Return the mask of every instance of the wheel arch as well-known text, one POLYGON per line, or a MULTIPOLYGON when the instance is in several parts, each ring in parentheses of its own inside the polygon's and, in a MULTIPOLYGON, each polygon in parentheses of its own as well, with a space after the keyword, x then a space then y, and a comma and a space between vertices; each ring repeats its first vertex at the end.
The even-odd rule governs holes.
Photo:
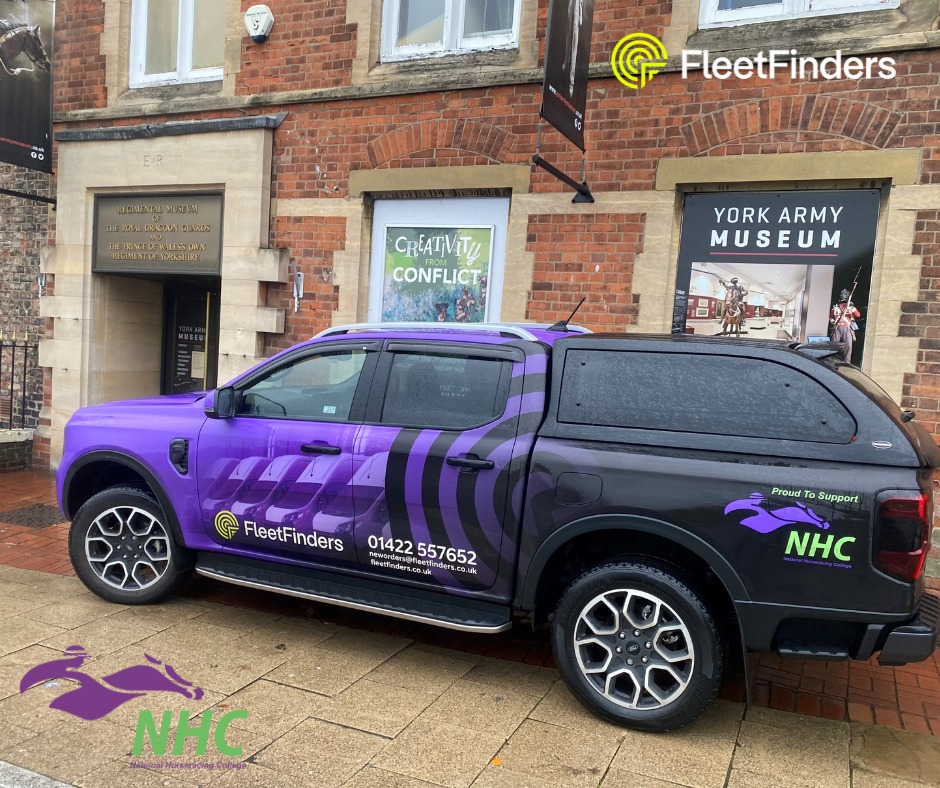
POLYGON ((178 545, 185 546, 182 531, 169 497, 153 471, 138 460, 120 452, 107 450, 88 453, 74 461, 67 471, 62 490, 62 503, 64 514, 71 521, 82 505, 93 496, 103 490, 120 484, 141 485, 150 490, 161 507, 178 545))
MULTIPOLYGON (((749 595, 738 573, 716 549, 700 538, 671 523, 637 515, 604 514, 585 517, 563 526, 549 536, 538 548, 517 588, 515 603, 521 610, 537 612, 551 596, 551 586, 560 577, 566 558, 583 547, 601 542, 612 547, 624 546, 631 552, 625 540, 635 536, 640 555, 664 558, 683 568, 690 569, 675 559, 689 557, 692 569, 703 566, 713 572, 731 605, 735 607, 738 601, 749 601, 749 595)), ((614 554, 607 553, 606 558, 611 558, 614 554)))

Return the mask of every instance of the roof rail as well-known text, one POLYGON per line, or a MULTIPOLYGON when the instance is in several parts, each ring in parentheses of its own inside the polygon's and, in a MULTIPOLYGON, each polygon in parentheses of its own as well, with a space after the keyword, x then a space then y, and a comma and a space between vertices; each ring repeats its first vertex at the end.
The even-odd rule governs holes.
MULTIPOLYGON (((314 338, 345 334, 357 331, 393 330, 412 331, 443 331, 488 332, 530 341, 539 341, 529 330, 518 325, 503 323, 468 323, 446 322, 433 323, 423 322, 385 322, 383 323, 361 323, 332 327, 318 333, 314 338)), ((541 328, 541 326, 532 325, 531 328, 541 328)))

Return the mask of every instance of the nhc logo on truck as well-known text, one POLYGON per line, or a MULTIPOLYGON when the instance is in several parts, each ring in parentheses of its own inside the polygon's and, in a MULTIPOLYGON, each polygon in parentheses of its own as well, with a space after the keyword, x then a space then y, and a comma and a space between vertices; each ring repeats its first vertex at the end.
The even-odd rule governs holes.
MULTIPOLYGON (((762 534, 767 534, 788 526, 804 526, 790 531, 784 553, 785 561, 851 569, 852 556, 848 552, 857 539, 853 536, 836 537, 834 533, 828 533, 832 525, 800 500, 794 500, 793 504, 782 506, 772 510, 765 508, 765 495, 755 491, 747 498, 734 501, 725 506, 724 514, 739 511, 752 512, 741 520, 739 524, 762 534)), ((858 496, 835 496, 824 492, 824 499, 831 500, 838 498, 840 502, 858 502, 858 496)), ((773 489, 784 495, 792 495, 791 491, 773 489)))

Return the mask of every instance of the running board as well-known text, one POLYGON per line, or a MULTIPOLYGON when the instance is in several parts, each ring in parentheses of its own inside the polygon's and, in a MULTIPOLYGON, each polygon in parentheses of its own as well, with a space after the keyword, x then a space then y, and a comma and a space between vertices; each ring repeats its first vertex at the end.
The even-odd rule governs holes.
POLYGON ((241 586, 288 595, 466 632, 497 633, 511 629, 511 609, 507 606, 459 597, 449 597, 444 593, 401 587, 379 582, 239 557, 226 556, 215 553, 199 552, 195 572, 206 577, 241 586))

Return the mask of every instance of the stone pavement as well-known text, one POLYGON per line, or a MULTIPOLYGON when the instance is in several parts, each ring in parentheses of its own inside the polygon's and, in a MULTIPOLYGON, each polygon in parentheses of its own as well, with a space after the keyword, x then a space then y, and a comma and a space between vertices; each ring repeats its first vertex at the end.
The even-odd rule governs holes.
MULTIPOLYGON (((757 705, 839 721, 882 724, 909 731, 940 736, 940 649, 930 661, 896 668, 878 666, 877 661, 863 662, 801 660, 766 654, 759 659, 754 699, 757 705)), ((465 652, 553 668, 552 654, 545 640, 520 627, 497 636, 474 636, 311 603, 285 596, 258 593, 196 577, 181 590, 181 596, 300 618, 312 617, 465 652)), ((73 574, 67 555, 68 523, 63 523, 56 507, 54 477, 46 470, 0 473, 0 564, 69 576, 73 574)), ((740 668, 726 682, 723 699, 744 700, 744 683, 740 668)))
POLYGON ((655 736, 612 727, 585 712, 567 692, 554 669, 442 648, 407 637, 227 605, 199 598, 176 598, 160 606, 130 607, 109 604, 88 593, 77 579, 4 566, 0 574, 0 760, 75 786, 255 787, 450 788, 556 788, 571 786, 614 788, 738 788, 775 787, 906 788, 940 784, 940 738, 870 724, 820 719, 718 699, 700 720, 679 731, 655 736), (120 705, 101 719, 86 721, 53 707, 78 686, 63 669, 47 671, 36 685, 20 694, 18 685, 27 670, 59 658, 72 645, 82 645, 89 655, 76 678, 85 683, 146 662, 146 654, 173 667, 166 674, 180 679, 120 705), (213 733, 204 756, 195 755, 196 739, 189 738, 181 755, 153 754, 149 740, 139 755, 132 754, 139 712, 150 709, 159 728, 164 710, 191 712, 190 728, 197 728, 211 712, 214 732, 228 712, 239 711, 221 738, 222 745, 242 749, 239 755, 217 752, 213 733))

